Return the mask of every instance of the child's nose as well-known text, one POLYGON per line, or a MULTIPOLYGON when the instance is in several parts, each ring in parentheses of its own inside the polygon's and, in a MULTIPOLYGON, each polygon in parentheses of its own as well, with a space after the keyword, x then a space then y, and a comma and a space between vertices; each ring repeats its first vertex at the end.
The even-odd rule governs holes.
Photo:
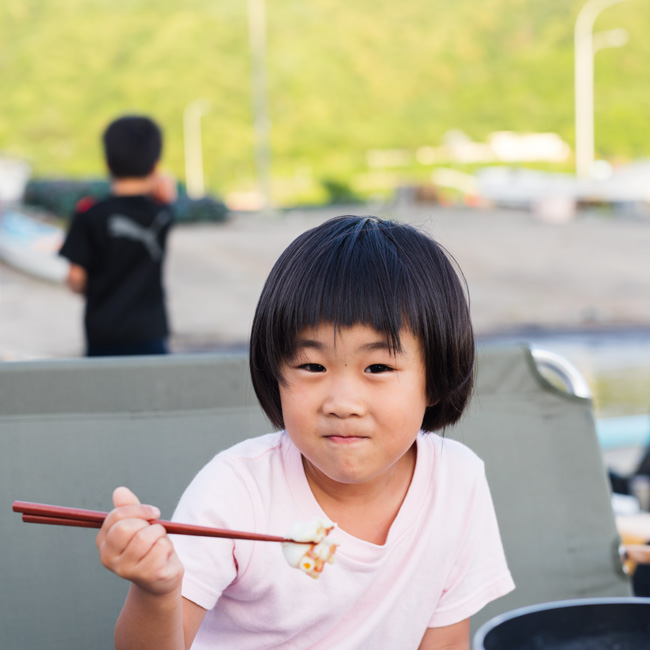
POLYGON ((330 415, 341 418, 364 415, 367 410, 366 404, 362 397, 361 393, 352 381, 337 381, 332 383, 323 404, 323 410, 326 415, 330 415))

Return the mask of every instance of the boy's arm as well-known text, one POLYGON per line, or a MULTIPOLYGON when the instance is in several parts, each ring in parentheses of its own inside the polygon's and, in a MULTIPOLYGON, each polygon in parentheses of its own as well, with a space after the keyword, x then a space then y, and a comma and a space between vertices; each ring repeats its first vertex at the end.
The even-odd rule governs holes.
POLYGON ((181 597, 183 567, 164 528, 158 524, 150 524, 160 514, 158 510, 150 506, 141 505, 135 496, 127 488, 117 488, 113 497, 115 508, 107 517, 97 537, 97 544, 102 563, 116 574, 131 581, 132 584, 115 629, 115 646, 117 650, 126 649, 184 650, 190 646, 206 611, 181 597))
POLYGON ((152 189, 151 193, 153 198, 160 203, 165 204, 170 204, 175 202, 177 198, 177 187, 175 178, 172 175, 155 171, 152 180, 152 189))
POLYGON ((470 619, 468 618, 455 624, 436 628, 428 628, 419 647, 419 650, 470 650, 470 619))
POLYGON ((66 280, 66 284, 73 292, 81 294, 85 292, 87 281, 87 270, 78 264, 70 263, 68 274, 66 280))

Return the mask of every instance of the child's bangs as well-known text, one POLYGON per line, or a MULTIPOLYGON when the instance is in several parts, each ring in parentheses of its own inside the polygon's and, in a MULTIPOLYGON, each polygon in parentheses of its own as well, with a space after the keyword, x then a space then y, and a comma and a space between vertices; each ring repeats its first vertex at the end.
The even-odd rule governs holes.
POLYGON ((313 327, 325 322, 330 323, 337 329, 360 324, 370 326, 385 335, 388 343, 395 352, 401 349, 400 331, 404 325, 421 320, 412 311, 412 307, 417 304, 412 283, 404 281, 406 273, 392 244, 379 229, 367 229, 352 237, 343 237, 339 241, 333 240, 312 255, 306 268, 294 287, 287 286, 286 303, 279 311, 285 318, 285 330, 290 347, 297 333, 308 327, 313 327))

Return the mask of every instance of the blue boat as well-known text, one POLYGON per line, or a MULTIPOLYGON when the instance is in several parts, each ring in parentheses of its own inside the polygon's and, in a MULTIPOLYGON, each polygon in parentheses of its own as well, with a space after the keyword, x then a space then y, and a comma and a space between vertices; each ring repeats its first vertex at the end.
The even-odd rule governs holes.
POLYGON ((8 208, 0 212, 0 258, 9 265, 33 276, 53 282, 60 283, 65 280, 69 266, 66 260, 58 256, 58 251, 62 245, 65 234, 63 229, 53 224, 38 220, 14 208, 8 208))

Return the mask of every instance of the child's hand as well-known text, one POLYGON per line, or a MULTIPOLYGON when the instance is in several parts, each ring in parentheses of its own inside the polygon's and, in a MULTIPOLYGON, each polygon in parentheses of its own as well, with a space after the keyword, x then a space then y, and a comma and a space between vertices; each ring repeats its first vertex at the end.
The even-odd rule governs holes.
POLYGON ((154 200, 164 204, 170 204, 175 202, 177 198, 177 187, 175 178, 170 174, 155 172, 152 181, 152 189, 151 193, 154 200))
POLYGON ((114 490, 113 499, 115 507, 106 518, 96 539, 102 565, 121 577, 130 581, 147 592, 160 595, 167 594, 180 589, 183 573, 183 567, 163 526, 149 523, 159 517, 160 513, 154 506, 142 505, 134 494, 124 486, 114 490))

